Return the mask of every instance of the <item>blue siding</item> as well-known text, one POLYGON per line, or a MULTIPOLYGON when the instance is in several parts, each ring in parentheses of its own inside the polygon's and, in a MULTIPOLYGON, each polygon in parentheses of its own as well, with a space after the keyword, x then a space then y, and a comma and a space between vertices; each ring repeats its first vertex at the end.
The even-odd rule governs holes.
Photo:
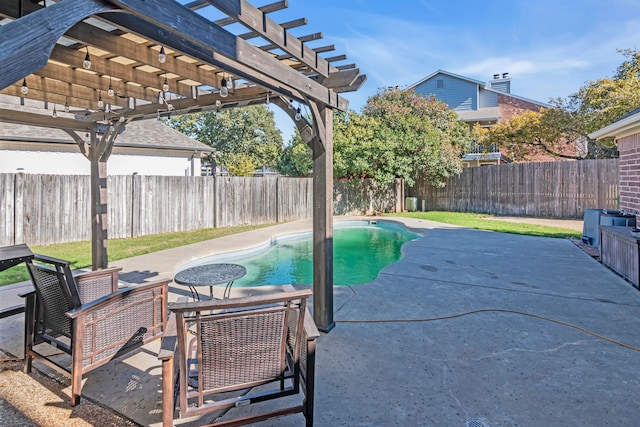
POLYGON ((439 100, 444 102, 452 109, 458 111, 463 111, 476 110, 478 107, 478 84, 451 77, 447 75, 437 74, 430 79, 423 82, 415 87, 415 92, 426 95, 432 94, 439 100), (443 80, 444 84, 442 88, 438 88, 437 80, 443 80))
POLYGON ((501 80, 497 81, 491 81, 490 83, 490 87, 495 90, 499 91, 503 93, 507 93, 507 94, 511 93, 511 81, 509 80, 501 80))
POLYGON ((497 107, 498 105, 498 94, 494 92, 490 92, 485 90, 480 90, 480 108, 497 107))

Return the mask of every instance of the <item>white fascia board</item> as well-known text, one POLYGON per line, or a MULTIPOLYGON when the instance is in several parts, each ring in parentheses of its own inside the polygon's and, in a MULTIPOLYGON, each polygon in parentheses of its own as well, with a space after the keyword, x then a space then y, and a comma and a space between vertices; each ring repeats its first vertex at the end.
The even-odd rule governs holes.
POLYGON ((616 140, 633 134, 640 133, 640 113, 637 113, 628 117, 613 123, 597 131, 588 134, 589 138, 595 140, 612 137, 616 140))

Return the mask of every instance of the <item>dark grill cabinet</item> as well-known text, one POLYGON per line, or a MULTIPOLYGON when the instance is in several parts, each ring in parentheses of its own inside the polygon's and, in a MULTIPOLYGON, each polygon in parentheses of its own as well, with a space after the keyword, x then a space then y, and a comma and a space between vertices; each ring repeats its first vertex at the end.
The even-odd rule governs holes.
POLYGON ((614 226, 600 226, 600 232, 601 236, 600 249, 601 262, 631 282, 637 289, 640 285, 640 260, 639 251, 640 233, 632 233, 633 227, 614 226))

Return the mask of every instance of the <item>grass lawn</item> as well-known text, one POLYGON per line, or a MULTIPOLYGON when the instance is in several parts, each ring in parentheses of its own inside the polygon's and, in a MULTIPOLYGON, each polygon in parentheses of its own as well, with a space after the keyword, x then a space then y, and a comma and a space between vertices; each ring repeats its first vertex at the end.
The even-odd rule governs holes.
POLYGON ((581 238, 582 233, 574 230, 554 227, 489 219, 496 217, 488 214, 467 213, 436 211, 429 211, 427 212, 408 212, 388 214, 391 216, 407 217, 428 220, 471 228, 507 233, 536 236, 558 238, 581 238))
MULTIPOLYGON (((135 238, 108 240, 108 254, 110 262, 181 246, 265 227, 273 224, 258 225, 203 229, 193 231, 144 236, 135 238)), ((30 246, 31 250, 36 253, 64 259, 70 261, 72 269, 78 269, 88 267, 92 265, 91 245, 90 241, 77 242, 43 246, 30 246)), ((25 265, 21 264, 0 273, 0 286, 21 281, 30 280, 25 265)))

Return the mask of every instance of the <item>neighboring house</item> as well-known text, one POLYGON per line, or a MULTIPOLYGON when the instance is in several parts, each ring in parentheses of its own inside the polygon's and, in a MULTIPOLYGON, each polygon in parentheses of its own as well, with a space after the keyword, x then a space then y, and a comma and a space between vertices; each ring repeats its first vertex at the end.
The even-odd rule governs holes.
POLYGON ((596 140, 613 138, 617 146, 619 154, 619 208, 628 212, 640 212, 640 108, 637 108, 613 123, 599 130, 588 135, 592 139, 596 140))
MULTIPOLYGON (((134 121, 126 125, 125 131, 116 138, 112 153, 107 162, 107 174, 112 175, 130 175, 136 173, 141 175, 188 176, 201 176, 201 155, 214 151, 211 147, 190 138, 155 119, 140 121, 134 121)), ((81 154, 78 146, 70 136, 63 131, 56 129, 13 124, 0 122, 0 173, 12 173, 18 171, 36 174, 90 175, 90 162, 81 154)))
MULTIPOLYGON (((544 103, 528 99, 511 93, 511 79, 507 73, 495 74, 488 83, 462 76, 442 70, 439 70, 407 88, 420 94, 433 95, 437 99, 445 103, 458 114, 459 118, 469 124, 470 128, 476 125, 484 127, 490 127, 510 119, 527 111, 537 111, 550 105, 544 103)), ((509 159, 497 150, 484 151, 481 147, 477 147, 462 159, 464 166, 478 166, 486 164, 495 164, 508 163, 509 159)), ((543 161, 546 159, 536 159, 536 161, 543 161)))

